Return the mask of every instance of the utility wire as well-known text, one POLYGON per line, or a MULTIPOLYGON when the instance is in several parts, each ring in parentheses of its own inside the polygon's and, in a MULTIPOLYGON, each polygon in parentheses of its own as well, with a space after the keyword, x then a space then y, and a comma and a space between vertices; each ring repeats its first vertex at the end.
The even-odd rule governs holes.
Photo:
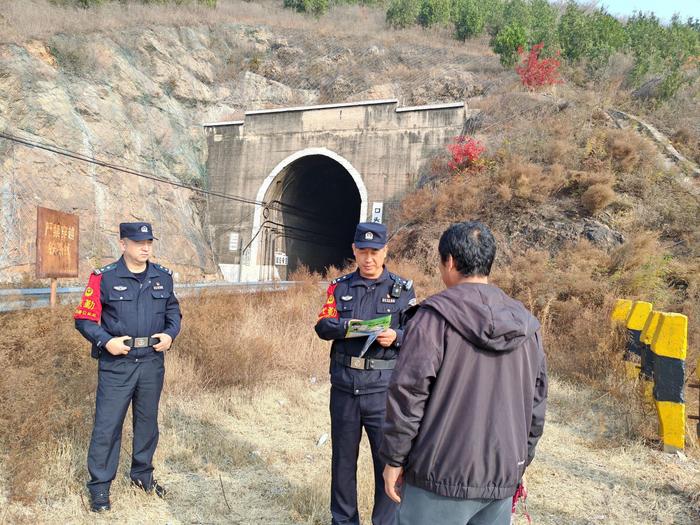
POLYGON ((0 131, 0 138, 31 148, 38 149, 76 160, 107 168, 123 173, 185 189, 198 193, 230 200, 244 204, 263 207, 282 208, 283 213, 308 218, 321 218, 321 216, 278 200, 270 202, 256 200, 236 195, 204 189, 196 186, 163 178, 153 174, 144 172, 93 157, 59 146, 21 137, 5 131, 0 131))

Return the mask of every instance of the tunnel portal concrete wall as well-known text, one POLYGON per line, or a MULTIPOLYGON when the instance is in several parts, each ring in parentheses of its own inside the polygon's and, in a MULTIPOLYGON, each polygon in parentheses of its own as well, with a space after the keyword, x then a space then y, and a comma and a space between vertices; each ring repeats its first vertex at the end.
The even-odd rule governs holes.
MULTIPOLYGON (((269 187, 286 166, 308 155, 326 155, 341 164, 355 181, 362 200, 360 218, 369 219, 372 202, 391 203, 415 185, 419 172, 430 158, 464 130, 469 113, 464 103, 399 108, 397 99, 343 104, 253 111, 246 112, 244 120, 204 124, 208 145, 207 167, 211 191, 240 196, 260 203, 266 201, 269 187)), ((278 275, 275 268, 260 268, 270 262, 261 260, 259 241, 260 226, 268 213, 263 204, 253 205, 213 196, 210 200, 210 229, 218 262, 227 280, 257 281, 263 276, 278 275)))

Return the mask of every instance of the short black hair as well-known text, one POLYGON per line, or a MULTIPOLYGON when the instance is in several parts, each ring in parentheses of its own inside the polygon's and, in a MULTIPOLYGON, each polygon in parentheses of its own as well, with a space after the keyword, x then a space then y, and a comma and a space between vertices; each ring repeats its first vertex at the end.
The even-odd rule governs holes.
POLYGON ((447 258, 451 255, 459 272, 465 276, 489 276, 496 252, 496 243, 492 233, 483 223, 476 221, 468 221, 453 224, 443 233, 440 239, 438 248, 442 262, 446 264, 447 258))

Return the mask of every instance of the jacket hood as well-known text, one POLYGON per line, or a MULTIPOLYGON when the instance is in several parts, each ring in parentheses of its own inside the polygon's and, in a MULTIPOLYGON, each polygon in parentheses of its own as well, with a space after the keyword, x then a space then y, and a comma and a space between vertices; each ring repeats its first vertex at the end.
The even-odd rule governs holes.
POLYGON ((421 306, 431 308, 439 313, 460 335, 474 346, 495 352, 511 350, 520 346, 540 328, 540 323, 520 302, 509 297, 498 287, 487 284, 466 283, 451 287, 427 299, 421 306))

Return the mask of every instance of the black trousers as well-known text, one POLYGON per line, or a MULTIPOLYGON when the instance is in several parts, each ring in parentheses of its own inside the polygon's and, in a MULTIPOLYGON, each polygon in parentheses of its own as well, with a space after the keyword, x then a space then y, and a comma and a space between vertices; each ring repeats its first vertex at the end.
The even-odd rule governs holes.
POLYGON ((393 525, 395 521, 395 513, 398 506, 385 495, 383 476, 384 464, 379 457, 379 450, 382 439, 382 426, 384 422, 386 410, 386 392, 356 395, 332 387, 330 397, 332 457, 331 510, 333 525, 359 525, 360 521, 357 505, 357 463, 362 432, 363 427, 367 434, 371 449, 373 461, 375 484, 374 504, 371 522, 375 525, 393 525))
POLYGON ((87 484, 91 494, 108 493, 118 468, 123 424, 128 407, 132 404, 133 428, 132 460, 130 476, 133 481, 141 481, 146 487, 151 485, 153 468, 152 461, 159 437, 158 422, 158 407, 164 379, 164 356, 158 355, 144 359, 118 358, 103 356, 99 361, 98 383, 96 397, 95 421, 88 453, 88 470, 91 478, 87 484))

